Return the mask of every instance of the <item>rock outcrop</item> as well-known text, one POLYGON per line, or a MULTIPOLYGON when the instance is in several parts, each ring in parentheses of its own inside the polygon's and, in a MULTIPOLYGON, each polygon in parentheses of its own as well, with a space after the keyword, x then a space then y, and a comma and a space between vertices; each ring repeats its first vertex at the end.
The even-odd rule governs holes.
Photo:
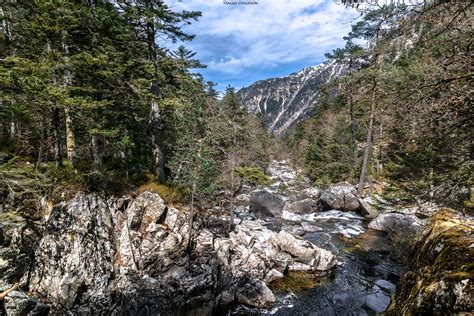
POLYGON ((472 217, 467 217, 460 213, 449 209, 443 209, 432 217, 423 235, 415 247, 409 270, 402 278, 398 284, 396 294, 389 310, 389 315, 417 315, 462 313, 471 313, 474 309, 474 222, 472 217))
POLYGON ((333 267, 337 261, 332 254, 286 232, 277 233, 266 228, 258 220, 241 220, 230 234, 226 228, 229 224, 222 214, 196 217, 191 235, 187 212, 166 205, 157 194, 146 192, 135 198, 127 197, 106 200, 96 195, 77 195, 70 203, 57 205, 42 228, 45 231, 30 240, 28 228, 21 228, 25 239, 14 242, 17 230, 9 228, 2 222, 2 247, 8 241, 8 248, 19 249, 9 261, 1 251, 2 271, 14 271, 1 276, 0 288, 5 289, 21 277, 21 290, 12 291, 4 298, 3 309, 8 315, 26 314, 35 310, 40 314, 51 309, 54 313, 101 314, 121 315, 126 313, 137 314, 208 314, 220 307, 236 302, 257 307, 267 307, 276 300, 266 283, 281 277, 288 271, 324 271, 333 267), (14 259, 23 257, 21 249, 32 249, 28 255, 35 260, 18 261, 22 267, 16 267, 14 259))

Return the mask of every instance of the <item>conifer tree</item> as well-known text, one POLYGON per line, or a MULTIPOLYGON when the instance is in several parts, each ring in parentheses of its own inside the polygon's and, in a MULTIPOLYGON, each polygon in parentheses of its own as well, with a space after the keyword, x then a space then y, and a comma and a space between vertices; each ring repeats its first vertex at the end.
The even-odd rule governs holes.
POLYGON ((206 68, 206 66, 202 64, 199 60, 193 58, 196 54, 197 53, 187 49, 184 45, 180 45, 177 49, 171 52, 170 51, 170 56, 175 59, 179 61, 185 68, 206 68))

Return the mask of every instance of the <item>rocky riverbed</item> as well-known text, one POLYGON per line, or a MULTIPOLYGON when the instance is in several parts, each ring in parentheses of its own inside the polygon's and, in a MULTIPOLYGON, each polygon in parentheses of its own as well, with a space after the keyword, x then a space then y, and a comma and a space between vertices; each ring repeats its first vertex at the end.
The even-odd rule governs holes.
POLYGON ((421 295, 417 302, 404 308, 402 312, 409 312, 431 300, 440 306, 439 310, 469 311, 472 307, 472 219, 464 217, 453 211, 442 218, 436 205, 424 204, 411 207, 398 207, 375 193, 359 199, 350 183, 341 183, 322 191, 312 186, 310 181, 283 161, 274 161, 268 171, 273 181, 271 185, 258 187, 244 186, 237 200, 235 227, 230 227, 228 209, 219 207, 201 212, 189 227, 189 211, 186 207, 176 208, 165 204, 157 194, 146 192, 140 195, 106 199, 94 194, 79 194, 73 199, 45 209, 42 220, 34 221, 13 212, 2 212, 0 230, 0 271, 1 313, 7 315, 86 314, 204 315, 228 313, 233 314, 258 314, 267 313, 289 315, 314 313, 323 315, 364 314, 380 313, 387 310, 395 293, 390 311, 398 310, 397 302, 414 300, 410 273, 420 265, 398 259, 393 246, 401 235, 413 238, 428 228, 419 243, 430 238, 433 227, 444 227, 442 220, 451 221, 446 227, 458 233, 445 235, 442 229, 435 229, 441 236, 432 247, 417 245, 420 263, 424 252, 448 243, 448 238, 462 238, 462 242, 453 243, 465 252, 456 266, 449 265, 458 278, 440 279, 444 266, 434 259, 423 261, 425 265, 436 265, 436 273, 416 275, 425 288, 434 288, 433 282, 438 282, 433 294, 421 295), (455 298, 445 295, 445 291, 454 291, 455 298))

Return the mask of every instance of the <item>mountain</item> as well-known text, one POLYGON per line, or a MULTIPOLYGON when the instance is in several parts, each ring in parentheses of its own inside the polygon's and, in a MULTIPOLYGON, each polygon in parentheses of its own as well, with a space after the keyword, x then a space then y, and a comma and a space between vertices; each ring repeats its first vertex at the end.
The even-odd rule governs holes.
POLYGON ((331 59, 317 66, 307 67, 300 71, 284 77, 260 80, 247 87, 240 89, 237 94, 241 102, 248 112, 255 115, 261 113, 268 130, 277 135, 281 135, 293 125, 301 121, 307 117, 313 105, 317 104, 320 93, 320 85, 326 83, 342 74, 344 70, 344 66, 331 59))

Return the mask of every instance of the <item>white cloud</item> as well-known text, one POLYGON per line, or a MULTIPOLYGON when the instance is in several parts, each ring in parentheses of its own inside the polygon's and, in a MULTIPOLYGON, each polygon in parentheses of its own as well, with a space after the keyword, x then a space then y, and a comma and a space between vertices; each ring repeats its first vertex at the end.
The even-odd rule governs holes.
POLYGON ((215 70, 224 72, 229 73, 238 73, 240 69, 244 66, 242 60, 234 58, 235 57, 230 57, 228 58, 222 58, 216 61, 213 61, 209 62, 207 66, 215 70))
POLYGON ((167 3, 175 10, 195 10, 203 12, 199 22, 194 23, 185 30, 197 36, 195 40, 187 45, 198 53, 198 58, 208 65, 208 69, 231 74, 245 73, 246 69, 250 67, 260 67, 269 68, 300 60, 314 61, 323 59, 324 53, 331 51, 335 47, 344 45, 342 39, 350 30, 350 24, 358 14, 355 10, 345 7, 330 0, 255 0, 259 5, 225 5, 222 0, 168 0, 167 3))

